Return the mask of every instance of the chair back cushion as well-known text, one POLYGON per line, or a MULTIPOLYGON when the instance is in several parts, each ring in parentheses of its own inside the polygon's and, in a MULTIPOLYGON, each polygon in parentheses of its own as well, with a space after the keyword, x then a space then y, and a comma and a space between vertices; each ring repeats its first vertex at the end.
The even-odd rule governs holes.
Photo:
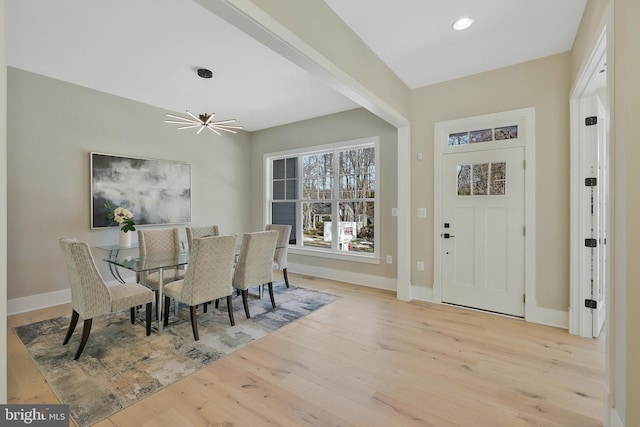
POLYGON ((278 233, 277 231, 271 230, 244 234, 240 253, 234 274, 233 287, 240 289, 247 289, 251 287, 273 282, 273 260, 278 233))
POLYGON ((193 238, 215 236, 219 236, 219 230, 218 225, 214 225, 210 226, 190 227, 185 227, 189 248, 193 247, 192 246, 192 242, 193 238))
POLYGON ((276 248, 274 254, 274 268, 280 270, 287 268, 287 264, 288 248, 291 231, 291 225, 273 224, 267 224, 266 229, 267 231, 272 230, 278 231, 278 238, 276 244, 276 248))
POLYGON ((165 229, 161 229, 137 230, 138 234, 139 248, 140 256, 162 253, 169 253, 173 252, 177 256, 180 252, 180 243, 178 229, 176 228, 169 228, 165 229))
POLYGON ((195 305, 217 299, 232 294, 232 277, 236 246, 236 236, 215 236, 209 237, 194 238, 189 255, 189 264, 185 276, 181 294, 179 299, 186 304, 195 305))
MULTIPOLYGON (((141 257, 160 253, 178 256, 181 250, 181 246, 179 236, 178 228, 168 228, 166 229, 150 229, 144 230, 138 229, 139 253, 141 257)), ((159 274, 157 270, 144 272, 140 276, 140 283, 153 289, 157 289, 159 285, 159 274)), ((164 280, 167 281, 182 279, 184 276, 184 265, 173 270, 165 272, 164 280)))
POLYGON ((108 289, 104 281, 98 271, 91 252, 87 243, 68 238, 61 238, 60 243, 61 249, 66 262, 71 288, 72 301, 73 309, 81 316, 85 319, 90 319, 98 315, 110 313, 111 309, 111 297, 108 289))

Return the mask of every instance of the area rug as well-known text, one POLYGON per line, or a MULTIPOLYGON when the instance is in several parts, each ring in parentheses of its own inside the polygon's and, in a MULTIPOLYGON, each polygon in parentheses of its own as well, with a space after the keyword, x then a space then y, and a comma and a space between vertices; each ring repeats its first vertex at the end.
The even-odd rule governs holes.
POLYGON ((82 332, 82 318, 68 345, 62 345, 70 317, 61 317, 14 328, 16 333, 54 391, 63 403, 70 405, 70 415, 80 427, 91 425, 233 352, 293 321, 302 317, 335 300, 335 295, 293 286, 286 288, 283 283, 275 283, 274 288, 276 308, 272 308, 267 291, 262 299, 250 296, 250 320, 245 317, 241 297, 233 297, 235 326, 230 326, 225 299, 221 300, 219 310, 210 305, 206 315, 199 306, 198 315, 199 342, 193 339, 188 307, 180 306, 177 317, 170 318, 169 324, 160 337, 154 332, 147 338, 143 324, 131 325, 128 311, 95 319, 88 342, 79 360, 73 360, 82 332))

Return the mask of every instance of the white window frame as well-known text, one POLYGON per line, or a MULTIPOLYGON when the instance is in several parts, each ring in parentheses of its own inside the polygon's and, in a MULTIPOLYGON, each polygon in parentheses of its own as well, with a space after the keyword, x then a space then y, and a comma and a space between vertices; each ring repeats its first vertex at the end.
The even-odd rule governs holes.
MULTIPOLYGON (((264 154, 263 159, 265 181, 263 216, 265 225, 271 222, 272 183, 273 179, 272 165, 274 160, 294 157, 298 157, 297 168, 297 199, 292 202, 296 202, 296 233, 297 239, 295 245, 289 245, 289 253, 308 255, 317 257, 337 259, 374 264, 380 264, 380 185, 381 179, 379 161, 379 136, 326 144, 264 154), (316 154, 334 152, 334 159, 338 162, 337 152, 349 149, 365 148, 366 146, 374 148, 375 162, 375 195, 373 199, 374 205, 374 253, 339 251, 338 244, 334 239, 331 250, 303 246, 302 203, 309 201, 302 199, 303 185, 302 187, 303 167, 302 156, 309 154, 316 154)), ((332 203, 332 218, 338 218, 338 203, 332 203)), ((338 236, 338 221, 332 221, 332 236, 338 236)), ((334 179, 334 192, 340 181, 336 175, 334 179)), ((336 166, 334 173, 338 175, 339 171, 336 166)), ((332 198, 331 201, 340 201, 341 199, 332 198)))

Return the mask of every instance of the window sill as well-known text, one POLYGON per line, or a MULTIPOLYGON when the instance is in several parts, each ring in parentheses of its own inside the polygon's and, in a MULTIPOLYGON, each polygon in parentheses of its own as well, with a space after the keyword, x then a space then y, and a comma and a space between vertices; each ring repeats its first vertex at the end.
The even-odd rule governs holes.
POLYGON ((288 253, 292 254, 325 258, 353 262, 357 262, 371 264, 380 264, 381 262, 380 258, 374 255, 364 255, 353 252, 334 252, 289 246, 288 253))

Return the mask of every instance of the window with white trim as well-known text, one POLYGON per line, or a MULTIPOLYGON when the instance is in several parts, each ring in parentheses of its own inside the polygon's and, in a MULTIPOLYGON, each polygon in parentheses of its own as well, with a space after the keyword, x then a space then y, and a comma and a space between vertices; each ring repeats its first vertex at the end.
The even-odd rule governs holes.
POLYGON ((289 244, 299 249, 342 255, 355 255, 374 258, 377 254, 376 220, 378 207, 377 138, 373 138, 281 153, 273 153, 265 156, 268 187, 267 208, 270 222, 276 224, 288 224, 293 227, 289 244))

